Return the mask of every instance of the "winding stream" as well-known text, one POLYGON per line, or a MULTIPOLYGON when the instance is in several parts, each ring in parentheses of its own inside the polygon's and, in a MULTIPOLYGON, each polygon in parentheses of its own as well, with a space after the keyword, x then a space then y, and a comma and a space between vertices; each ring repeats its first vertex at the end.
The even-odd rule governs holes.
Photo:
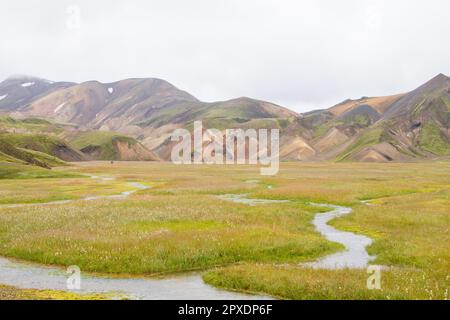
POLYGON ((312 203, 312 205, 320 207, 332 208, 333 210, 323 213, 318 213, 314 218, 313 223, 318 231, 328 240, 330 241, 339 243, 345 246, 345 250, 322 258, 315 262, 303 264, 306 266, 318 269, 343 269, 347 268, 352 269, 367 268, 369 262, 375 259, 375 257, 369 255, 366 249, 373 242, 371 238, 350 232, 342 231, 336 229, 329 225, 328 222, 336 218, 350 214, 352 210, 351 208, 326 204, 316 204, 312 203))
MULTIPOLYGON (((234 299, 251 300, 272 299, 267 296, 250 295, 217 289, 204 283, 200 274, 180 275, 162 279, 138 278, 109 278, 82 274, 81 289, 77 293, 95 294, 112 294, 117 297, 126 297, 131 299, 158 300, 169 300, 173 299, 190 300, 202 299, 217 300, 225 300, 234 299)), ((349 232, 340 231, 328 225, 329 220, 349 214, 352 210, 351 208, 320 204, 313 204, 317 206, 331 208, 331 211, 317 214, 313 222, 317 230, 330 241, 341 243, 345 246, 346 250, 322 258, 315 262, 307 263, 301 266, 324 269, 357 268, 365 268, 373 258, 366 252, 366 247, 373 242, 370 238, 349 232)), ((9 259, 0 257, 0 283, 26 289, 60 290, 67 291, 67 280, 68 276, 62 268, 43 266, 13 261, 9 259)), ((233 194, 218 196, 219 199, 253 206, 262 204, 285 203, 290 202, 287 200, 250 199, 244 194, 239 195, 233 194)), ((135 189, 121 193, 117 195, 89 197, 79 199, 86 201, 101 199, 123 199, 139 190, 151 188, 139 183, 133 182, 128 184, 135 189)), ((65 200, 44 203, 7 205, 1 207, 20 207, 24 206, 62 204, 79 200, 65 200)), ((103 180, 112 178, 101 178, 95 176, 91 178, 103 180)))
MULTIPOLYGON (((352 208, 326 204, 321 204, 309 203, 312 205, 319 207, 331 208, 333 210, 323 213, 317 213, 314 219, 313 223, 317 231, 321 233, 327 240, 342 244, 346 250, 325 257, 313 262, 301 264, 303 266, 318 269, 331 269, 331 270, 348 268, 352 269, 363 268, 367 268, 369 262, 376 258, 369 255, 366 249, 373 241, 368 237, 350 232, 341 231, 334 228, 327 223, 336 218, 351 214, 352 208)), ((250 199, 244 194, 232 194, 219 196, 220 199, 245 204, 252 206, 260 204, 283 203, 290 202, 286 200, 250 199)))
MULTIPOLYGON (((118 298, 124 297, 135 300, 257 300, 270 299, 270 297, 249 295, 217 289, 204 283, 200 274, 171 276, 164 279, 138 278, 109 278, 82 274, 81 289, 73 292, 84 294, 106 294, 114 296, 118 298)), ((69 291, 67 288, 67 282, 68 276, 62 268, 50 267, 17 262, 4 258, 0 258, 0 284, 3 284, 25 289, 36 289, 69 291)))
MULTIPOLYGON (((110 294, 114 297, 141 300, 266 300, 271 298, 267 296, 251 295, 217 289, 204 283, 200 274, 182 275, 172 276, 162 279, 140 278, 109 278, 82 274, 81 289, 74 292, 85 294, 110 294)), ((67 286, 68 276, 62 268, 52 267, 14 261, 0 256, 0 284, 26 289, 55 290, 68 291, 67 286)), ((5 205, 0 207, 9 208, 63 204, 78 201, 90 201, 100 199, 124 199, 139 190, 151 188, 136 182, 129 182, 128 186, 136 188, 116 195, 87 197, 77 200, 67 200, 42 203, 5 205)), ((103 181, 113 180, 115 178, 91 176, 91 178, 103 181)))

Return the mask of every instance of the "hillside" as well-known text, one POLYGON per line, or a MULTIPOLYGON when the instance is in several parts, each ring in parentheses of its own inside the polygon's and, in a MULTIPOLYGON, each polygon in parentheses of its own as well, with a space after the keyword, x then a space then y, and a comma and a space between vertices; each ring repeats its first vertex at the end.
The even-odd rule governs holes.
POLYGON ((65 162, 56 157, 54 157, 48 154, 36 151, 23 148, 17 147, 7 142, 8 141, 4 136, 0 135, 0 162, 5 162, 21 164, 28 164, 37 166, 45 168, 50 168, 54 166, 60 166, 65 165, 65 162))
MULTIPOLYGON (((35 94, 21 104, 17 102, 8 108, 13 116, 22 118, 35 117, 73 126, 82 131, 97 130, 118 132, 123 135, 137 138, 142 141, 144 145, 160 154, 168 154, 166 147, 171 132, 176 128, 191 128, 194 120, 204 120, 207 126, 219 128, 240 127, 278 127, 285 126, 290 119, 295 118, 297 114, 283 107, 267 102, 246 98, 233 99, 228 101, 209 103, 202 102, 186 92, 179 89, 164 80, 151 78, 147 79, 128 79, 112 83, 102 83, 95 81, 91 81, 79 84, 62 85, 58 88, 48 89, 47 94, 35 94)), ((110 158, 103 154, 100 158, 110 158)), ((16 87, 21 86, 16 80, 16 87)), ((90 153, 98 154, 98 150, 90 153)), ((144 153, 144 149, 137 153, 144 153)), ((11 83, 8 87, 13 88, 11 83)), ((20 82, 29 80, 24 79, 20 82)))
POLYGON ((37 118, 16 119, 5 116, 0 116, 0 139, 3 143, 3 149, 8 145, 8 152, 2 152, 0 161, 16 161, 34 164, 46 167, 61 165, 66 161, 103 160, 122 160, 126 161, 135 160, 143 161, 158 160, 158 157, 133 138, 112 132, 96 131, 81 131, 74 127, 66 124, 60 124, 37 118))
POLYGON ((40 97, 44 96, 54 91, 73 85, 73 83, 67 82, 56 82, 29 76, 13 76, 0 83, 0 112, 9 112, 17 110, 19 108, 27 105, 40 97))
POLYGON ((300 120, 295 125, 298 130, 296 140, 292 140, 282 146, 282 150, 287 149, 297 151, 296 160, 321 160, 344 161, 382 162, 393 161, 413 161, 421 159, 429 159, 450 154, 450 111, 449 78, 441 74, 409 93, 385 97, 365 97, 355 100, 347 100, 328 109, 315 111, 304 114, 300 120), (298 144, 297 149, 292 145, 298 144))
MULTIPOLYGON (((171 148, 170 134, 177 128, 192 130, 194 121, 202 120, 205 128, 277 128, 281 130, 281 160, 310 161, 410 161, 440 158, 450 155, 450 109, 449 78, 441 74, 411 92, 383 97, 363 97, 359 99, 348 99, 328 109, 314 111, 299 115, 283 107, 267 102, 244 97, 232 100, 209 103, 202 102, 186 92, 161 79, 127 79, 112 83, 103 83, 92 81, 77 84, 66 82, 52 82, 35 78, 9 79, 0 84, 0 94, 6 97, 1 101, 0 108, 11 115, 24 121, 50 121, 46 130, 72 144, 87 155, 87 159, 120 160, 169 160, 171 148), (31 117, 40 119, 24 120, 31 117)), ((33 124, 28 122, 26 131, 30 131, 33 124)), ((12 125, 16 130, 20 130, 17 123, 12 125)), ((35 124, 41 130, 44 124, 35 124)))
POLYGON ((350 147, 352 152, 340 155, 343 159, 360 160, 370 159, 374 161, 410 160, 426 158, 433 158, 450 154, 450 105, 449 78, 443 75, 438 76, 416 89, 404 95, 388 108, 382 118, 364 132, 361 138, 350 147), (373 139, 366 139, 370 135, 373 139), (359 141, 360 146, 356 145, 359 141))
POLYGON ((154 161, 159 160, 157 156, 133 138, 124 136, 113 132, 105 131, 90 131, 86 132, 76 132, 65 136, 76 149, 81 151, 89 160, 110 160, 133 161, 154 161))

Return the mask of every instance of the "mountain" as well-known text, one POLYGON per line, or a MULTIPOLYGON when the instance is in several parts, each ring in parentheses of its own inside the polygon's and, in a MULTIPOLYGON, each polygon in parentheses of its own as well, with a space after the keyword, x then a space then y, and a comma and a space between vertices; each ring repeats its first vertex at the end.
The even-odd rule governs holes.
POLYGON ((17 119, 39 118, 54 124, 60 129, 56 136, 65 141, 78 151, 82 151, 86 159, 153 160, 158 159, 169 160, 172 143, 169 138, 174 129, 181 128, 192 130, 194 121, 202 119, 204 127, 221 129, 232 128, 278 128, 281 132, 280 153, 282 160, 309 161, 409 161, 447 157, 450 155, 450 110, 449 77, 440 74, 411 92, 385 97, 363 97, 355 100, 349 99, 327 109, 298 114, 276 104, 245 97, 224 101, 206 103, 181 90, 164 80, 151 78, 143 79, 128 79, 110 83, 91 81, 82 83, 56 82, 29 77, 17 77, 8 79, 0 84, 0 112, 6 113, 17 119))
POLYGON ((386 161, 404 161, 444 156, 450 154, 450 103, 449 86, 450 82, 447 76, 440 74, 423 85, 409 93, 386 97, 364 98, 356 100, 347 100, 329 109, 305 114, 301 121, 302 125, 310 131, 309 146, 317 152, 308 160, 367 161, 381 162, 386 161))
POLYGON ((133 161, 155 161, 159 160, 155 154, 133 138, 125 136, 109 131, 87 131, 83 132, 70 132, 65 135, 66 140, 70 142, 72 146, 79 150, 90 160, 110 160, 133 161))
POLYGON ((93 131, 80 131, 72 126, 63 125, 36 118, 16 119, 6 116, 0 116, 0 161, 15 162, 32 164, 47 168, 65 164, 65 161, 76 161, 95 160, 154 161, 159 160, 157 156, 133 138, 111 132, 93 131))
POLYGON ((53 82, 48 80, 27 76, 13 76, 0 83, 0 112, 10 112, 28 104, 42 96, 46 95, 54 91, 73 85, 73 83, 63 82, 53 82))
POLYGON ((66 163, 62 161, 59 158, 53 157, 45 153, 37 152, 35 151, 17 147, 11 144, 3 139, 5 137, 0 136, 0 162, 9 162, 14 163, 35 165, 41 167, 49 169, 54 166, 62 166, 66 163))
MULTIPOLYGON (((297 117, 296 113, 277 105, 267 102, 244 97, 227 101, 208 103, 202 102, 186 92, 179 89, 164 80, 151 78, 147 79, 128 79, 112 83, 101 83, 97 81, 91 81, 78 84, 59 83, 58 88, 54 82, 52 87, 46 87, 35 94, 9 105, 5 103, 4 110, 9 110, 11 115, 17 118, 37 117, 73 126, 82 131, 96 130, 117 132, 138 139, 146 146, 160 155, 166 155, 171 153, 167 149, 170 145, 170 133, 177 128, 191 128, 195 120, 204 120, 206 126, 218 128, 249 127, 273 127, 280 128, 287 125, 290 119, 297 117)), ((14 91, 21 90, 24 81, 32 81, 27 78, 13 82, 3 86, 11 91, 4 91, 6 96, 11 96, 14 91)), ((33 81, 34 85, 28 87, 49 85, 49 81, 33 81)))

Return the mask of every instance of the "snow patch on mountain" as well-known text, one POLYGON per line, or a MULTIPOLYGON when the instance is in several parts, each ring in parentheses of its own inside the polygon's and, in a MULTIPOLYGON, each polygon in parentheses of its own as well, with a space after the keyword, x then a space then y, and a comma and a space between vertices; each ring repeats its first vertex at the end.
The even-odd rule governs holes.
POLYGON ((59 106, 58 105, 54 111, 54 113, 56 113, 62 109, 66 103, 65 101, 63 104, 62 102, 59 106))

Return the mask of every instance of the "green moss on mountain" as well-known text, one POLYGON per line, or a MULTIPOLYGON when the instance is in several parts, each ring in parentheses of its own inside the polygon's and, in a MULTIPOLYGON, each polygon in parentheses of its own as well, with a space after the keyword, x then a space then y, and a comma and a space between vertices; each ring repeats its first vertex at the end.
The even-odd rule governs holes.
POLYGON ((0 151, 2 155, 2 161, 11 162, 23 163, 30 164, 38 166, 45 168, 49 168, 52 166, 41 159, 43 158, 31 153, 27 150, 19 148, 17 148, 11 144, 5 141, 0 140, 0 151))
POLYGON ((76 135, 71 142, 74 147, 98 160, 120 160, 121 158, 117 145, 119 143, 126 143, 130 147, 139 143, 133 138, 121 135, 117 133, 108 131, 90 131, 88 132, 81 132, 76 135))
POLYGON ((54 148, 63 144, 65 144, 58 139, 47 135, 22 134, 20 133, 3 133, 0 137, 3 141, 6 141, 11 144, 17 147, 29 149, 49 154, 53 152, 54 148))
POLYGON ((430 122, 425 125, 421 131, 419 138, 419 146, 424 150, 439 156, 450 155, 450 143, 446 137, 443 134, 437 125, 432 122, 430 122))
POLYGON ((7 116, 0 116, 0 128, 10 132, 18 131, 30 133, 50 133, 57 134, 62 132, 63 130, 59 125, 55 124, 43 119, 35 118, 17 119, 7 116))
POLYGON ((58 158, 45 153, 28 149, 18 148, 20 150, 27 153, 33 157, 33 158, 37 159, 45 164, 50 167, 62 166, 66 166, 68 164, 62 160, 58 158))
POLYGON ((450 114, 450 98, 448 96, 444 96, 441 98, 443 103, 446 105, 447 109, 447 110, 450 114))
POLYGON ((377 128, 366 132, 354 143, 350 146, 341 154, 336 158, 336 161, 341 161, 346 160, 350 156, 363 149, 370 146, 375 145, 381 142, 384 131, 382 128, 377 128))

